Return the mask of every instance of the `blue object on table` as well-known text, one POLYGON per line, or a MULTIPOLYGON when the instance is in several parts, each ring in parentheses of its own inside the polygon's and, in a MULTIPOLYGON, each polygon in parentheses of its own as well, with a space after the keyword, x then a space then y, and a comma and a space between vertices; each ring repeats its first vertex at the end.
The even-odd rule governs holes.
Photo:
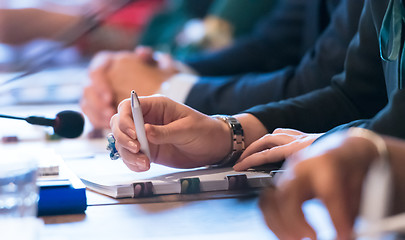
POLYGON ((62 160, 59 166, 59 174, 54 177, 48 177, 40 178, 36 181, 39 188, 38 216, 84 213, 87 207, 86 188, 84 184, 66 165, 62 160))
POLYGON ((68 185, 66 186, 58 186, 40 187, 39 193, 38 212, 38 216, 51 215, 73 214, 80 213, 84 213, 87 207, 86 195, 85 188, 76 188, 72 185, 68 185))

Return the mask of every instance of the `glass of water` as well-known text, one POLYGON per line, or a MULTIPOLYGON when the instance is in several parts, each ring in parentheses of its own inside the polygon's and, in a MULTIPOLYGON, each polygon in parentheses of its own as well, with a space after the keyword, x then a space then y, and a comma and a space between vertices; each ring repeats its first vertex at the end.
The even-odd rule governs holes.
POLYGON ((6 154, 0 157, 0 218, 12 218, 35 217, 37 212, 38 194, 38 188, 36 183, 37 171, 37 165, 35 160, 27 156, 20 154, 12 153, 14 154, 6 154))
POLYGON ((38 188, 36 183, 37 175, 37 163, 35 159, 28 156, 23 152, 5 152, 0 150, 0 239, 15 240, 38 240, 43 223, 41 219, 36 218, 38 202, 38 188))

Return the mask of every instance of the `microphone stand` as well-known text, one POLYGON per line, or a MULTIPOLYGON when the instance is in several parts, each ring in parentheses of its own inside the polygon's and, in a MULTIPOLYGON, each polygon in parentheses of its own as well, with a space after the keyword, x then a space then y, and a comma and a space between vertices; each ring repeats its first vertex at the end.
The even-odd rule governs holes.
POLYGON ((0 114, 0 118, 14 119, 19 120, 25 120, 25 118, 21 117, 19 117, 7 115, 0 114))
POLYGON ((21 117, 13 116, 8 115, 0 114, 0 118, 14 119, 17 120, 24 120, 29 123, 32 124, 44 126, 54 126, 55 122, 55 120, 42 117, 31 116, 26 118, 21 117))

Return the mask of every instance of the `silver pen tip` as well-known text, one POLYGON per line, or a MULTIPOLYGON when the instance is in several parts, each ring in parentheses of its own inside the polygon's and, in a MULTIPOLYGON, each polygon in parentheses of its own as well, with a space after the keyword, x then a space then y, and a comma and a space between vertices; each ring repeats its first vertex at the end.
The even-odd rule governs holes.
POLYGON ((140 104, 138 96, 134 90, 132 90, 131 93, 131 104, 134 108, 135 105, 139 106, 140 104))

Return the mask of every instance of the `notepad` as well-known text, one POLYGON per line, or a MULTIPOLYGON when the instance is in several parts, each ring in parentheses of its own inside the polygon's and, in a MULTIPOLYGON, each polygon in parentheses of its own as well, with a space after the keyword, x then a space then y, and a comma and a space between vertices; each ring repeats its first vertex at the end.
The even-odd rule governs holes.
POLYGON ((79 175, 85 185, 91 190, 116 198, 135 198, 171 194, 188 194, 204 192, 234 190, 259 188, 271 185, 272 178, 269 173, 251 171, 237 172, 230 168, 210 168, 182 169, 172 168, 156 164, 152 164, 149 171, 139 173, 129 170, 122 161, 110 161, 107 155, 97 155, 96 158, 83 160, 79 163, 81 169, 87 169, 87 171, 82 171, 79 175))

